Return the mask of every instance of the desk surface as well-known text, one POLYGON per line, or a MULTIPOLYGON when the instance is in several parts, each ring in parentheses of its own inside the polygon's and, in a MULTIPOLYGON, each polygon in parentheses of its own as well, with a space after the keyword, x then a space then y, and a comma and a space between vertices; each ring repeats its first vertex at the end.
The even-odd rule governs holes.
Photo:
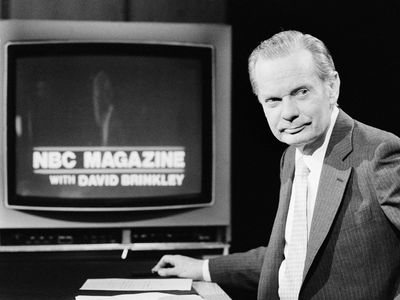
MULTIPOLYGON (((15 300, 74 300, 79 289, 87 278, 108 278, 113 277, 125 278, 142 277, 146 276, 145 270, 150 274, 150 270, 155 263, 154 260, 127 261, 117 260, 108 260, 103 258, 94 260, 79 260, 81 261, 67 260, 51 259, 47 258, 40 261, 28 261, 30 260, 13 261, 2 259, 0 261, 0 299, 15 300)), ((194 281, 193 286, 197 293, 207 300, 229 300, 231 299, 216 283, 202 282, 194 281)))
MULTIPOLYGON (((162 293, 177 295, 187 295, 190 293, 191 296, 195 292, 199 295, 206 300, 232 300, 216 283, 200 281, 193 281, 192 286, 192 291, 159 291, 162 293)), ((117 291, 94 291, 80 290, 77 294, 88 295, 92 295, 103 296, 105 295, 112 296, 122 294, 117 291)), ((144 291, 139 291, 131 293, 137 293, 141 294, 146 292, 144 291)), ((131 294, 127 290, 121 293, 124 294, 131 294)))
POLYGON ((200 296, 207 300, 231 300, 231 299, 217 284, 209 282, 199 282, 195 281, 192 286, 200 296))
MULTIPOLYGON (((77 291, 69 289, 61 289, 56 292, 53 290, 44 288, 38 289, 37 287, 33 289, 28 287, 24 287, 17 283, 12 289, 5 289, 3 284, 0 291, 0 299, 15 300, 51 300, 74 300, 77 293, 77 291)), ((232 300, 216 283, 208 282, 201 282, 195 281, 192 286, 195 291, 206 300, 232 300)))

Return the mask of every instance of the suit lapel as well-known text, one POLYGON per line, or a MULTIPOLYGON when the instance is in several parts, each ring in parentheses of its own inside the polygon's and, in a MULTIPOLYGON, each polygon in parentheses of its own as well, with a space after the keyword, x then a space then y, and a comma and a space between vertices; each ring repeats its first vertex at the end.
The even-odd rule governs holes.
POLYGON ((283 255, 285 242, 285 230, 292 186, 294 170, 294 156, 295 152, 293 147, 289 147, 284 155, 283 164, 281 168, 281 185, 279 197, 279 204, 273 227, 271 234, 270 241, 267 248, 260 279, 258 294, 258 299, 267 299, 271 300, 275 299, 279 299, 278 294, 278 278, 279 268, 283 259, 283 255))
POLYGON ((321 173, 312 222, 311 227, 303 278, 305 278, 315 258, 317 253, 328 234, 342 201, 344 192, 351 173, 351 168, 347 167, 343 162, 352 150, 352 134, 354 125, 354 121, 342 111, 340 111, 329 142, 321 173))
POLYGON ((314 212, 310 233, 310 237, 307 248, 307 254, 306 258, 303 278, 305 277, 317 253, 325 239, 330 229, 343 197, 344 192, 351 170, 351 169, 344 170, 342 171, 330 166, 324 166, 324 169, 321 175, 320 184, 323 188, 319 189, 315 205, 314 212))
MULTIPOLYGON (((284 167, 282 173, 282 178, 285 180, 281 182, 280 199, 279 205, 276 218, 276 225, 273 240, 277 242, 276 246, 277 251, 275 252, 279 254, 278 266, 278 270, 283 259, 283 252, 285 244, 285 232, 287 217, 289 206, 290 200, 293 181, 294 171, 294 159, 289 159, 291 160, 286 160, 287 162, 284 167)), ((294 157, 295 153, 293 148, 288 150, 287 157, 294 157)))

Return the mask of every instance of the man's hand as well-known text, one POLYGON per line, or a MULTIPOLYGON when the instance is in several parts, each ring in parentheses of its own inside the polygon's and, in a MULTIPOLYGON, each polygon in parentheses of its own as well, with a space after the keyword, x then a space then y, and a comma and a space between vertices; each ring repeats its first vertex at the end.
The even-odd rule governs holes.
POLYGON ((186 278, 190 278, 194 280, 203 280, 202 270, 203 260, 197 259, 192 258, 180 255, 164 255, 160 260, 152 269, 152 272, 164 277, 169 276, 173 276, 186 278))

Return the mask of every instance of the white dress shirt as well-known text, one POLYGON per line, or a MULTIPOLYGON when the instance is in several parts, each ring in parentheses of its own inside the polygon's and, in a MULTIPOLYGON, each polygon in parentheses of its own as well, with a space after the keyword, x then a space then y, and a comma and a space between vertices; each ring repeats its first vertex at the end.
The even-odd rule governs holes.
MULTIPOLYGON (((339 113, 339 109, 334 105, 331 115, 330 125, 326 134, 324 142, 312 155, 303 155, 300 151, 296 149, 296 160, 302 154, 305 163, 310 170, 308 178, 308 186, 307 209, 308 235, 310 231, 312 219, 316 198, 320 176, 325 155, 335 122, 339 113)), ((293 182, 291 196, 285 231, 285 240, 284 255, 287 256, 287 246, 290 242, 291 230, 293 219, 293 202, 292 200, 294 193, 293 189, 295 185, 293 182)), ((211 278, 209 270, 209 260, 205 260, 203 264, 203 279, 206 281, 211 281, 211 278)), ((285 260, 283 260, 279 270, 279 282, 281 282, 286 265, 285 260)))

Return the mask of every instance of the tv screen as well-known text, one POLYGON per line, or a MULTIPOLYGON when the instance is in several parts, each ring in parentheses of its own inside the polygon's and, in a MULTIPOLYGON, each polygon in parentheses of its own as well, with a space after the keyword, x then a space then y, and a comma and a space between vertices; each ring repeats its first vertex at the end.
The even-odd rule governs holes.
POLYGON ((14 127, 9 126, 7 133, 8 145, 8 173, 9 204, 26 208, 49 209, 87 208, 93 210, 106 208, 125 209, 137 209, 211 204, 212 158, 213 48, 208 46, 151 43, 43 42, 26 43, 10 43, 7 47, 7 72, 8 120, 14 120, 14 127))

